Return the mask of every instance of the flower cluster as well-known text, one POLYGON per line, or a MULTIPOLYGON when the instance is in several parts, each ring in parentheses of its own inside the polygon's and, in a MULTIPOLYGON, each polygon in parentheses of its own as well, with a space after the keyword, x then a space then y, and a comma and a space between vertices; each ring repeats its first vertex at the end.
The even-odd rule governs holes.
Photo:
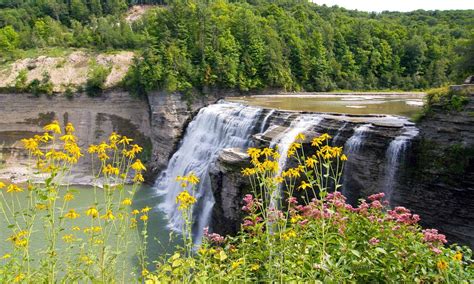
POLYGON ((209 233, 209 229, 210 228, 206 227, 204 229, 203 235, 207 240, 209 242, 216 245, 221 245, 225 242, 225 238, 219 234, 215 233, 209 233))
POLYGON ((190 194, 187 190, 185 190, 178 194, 178 195, 176 198, 176 204, 180 205, 178 207, 179 210, 185 210, 187 209, 197 201, 195 197, 190 194))

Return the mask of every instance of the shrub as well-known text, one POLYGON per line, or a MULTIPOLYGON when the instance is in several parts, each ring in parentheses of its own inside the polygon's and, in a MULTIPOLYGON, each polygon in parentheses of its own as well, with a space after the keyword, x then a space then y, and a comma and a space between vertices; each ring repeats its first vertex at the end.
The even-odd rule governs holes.
POLYGON ((27 87, 27 71, 24 69, 18 73, 18 74, 15 80, 15 90, 18 92, 22 92, 26 91, 27 87))
POLYGON ((42 75, 42 79, 41 80, 35 79, 31 81, 28 85, 26 91, 30 92, 36 96, 38 96, 41 94, 46 94, 50 96, 53 94, 53 85, 51 81, 50 80, 50 75, 46 72, 45 71, 42 75))
POLYGON ((86 88, 85 86, 86 93, 90 96, 94 97, 96 96, 100 96, 105 88, 105 83, 107 78, 111 71, 111 67, 106 67, 95 62, 91 62, 89 69, 88 78, 86 82, 86 88))

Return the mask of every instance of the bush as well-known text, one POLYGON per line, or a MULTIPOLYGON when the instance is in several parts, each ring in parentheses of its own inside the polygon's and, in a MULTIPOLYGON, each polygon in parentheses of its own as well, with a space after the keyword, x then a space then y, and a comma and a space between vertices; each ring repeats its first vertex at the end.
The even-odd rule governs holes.
POLYGON ((15 90, 18 92, 23 92, 27 90, 27 71, 24 69, 18 73, 18 74, 15 80, 15 90))
POLYGON ((53 85, 51 81, 50 80, 50 75, 46 72, 45 71, 42 75, 42 79, 41 80, 35 79, 30 82, 26 88, 26 90, 36 96, 38 96, 41 94, 46 94, 50 96, 53 95, 53 85))
POLYGON ((94 97, 96 96, 100 96, 105 88, 105 83, 107 78, 111 71, 111 67, 106 67, 95 62, 91 62, 89 69, 88 78, 86 82, 86 88, 85 86, 86 93, 90 96, 94 97))

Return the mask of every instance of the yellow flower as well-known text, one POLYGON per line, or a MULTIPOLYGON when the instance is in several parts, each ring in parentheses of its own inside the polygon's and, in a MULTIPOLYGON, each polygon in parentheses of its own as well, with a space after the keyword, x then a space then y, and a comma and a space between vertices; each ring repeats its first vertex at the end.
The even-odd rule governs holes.
POLYGON ((114 168, 111 164, 107 164, 107 166, 103 167, 102 171, 103 171, 104 174, 113 175, 119 175, 119 170, 120 172, 119 168, 115 167, 114 168))
POLYGON ((86 212, 87 217, 88 216, 91 216, 92 218, 96 218, 100 215, 99 214, 98 210, 94 207, 90 207, 86 212))
POLYGON ((106 214, 100 217, 103 219, 108 220, 113 220, 115 219, 115 215, 114 217, 112 210, 107 210, 106 214))
POLYGON ((62 238, 64 242, 69 243, 73 242, 75 238, 74 237, 72 234, 67 234, 66 236, 65 234, 62 238))
POLYGON ((342 154, 340 158, 342 162, 343 161, 347 161, 348 159, 346 155, 344 154, 342 154))
POLYGON ((195 197, 191 195, 190 195, 188 191, 184 190, 176 197, 176 203, 179 204, 178 210, 184 210, 188 208, 197 201, 195 197))
POLYGON ((303 133, 299 133, 296 137, 295 139, 296 141, 299 140, 304 141, 305 139, 305 135, 303 133))
POLYGON ((145 171, 146 169, 146 168, 143 164, 138 158, 131 166, 131 168, 138 172, 145 171))
POLYGON ((15 283, 21 282, 25 277, 25 274, 21 273, 17 275, 16 275, 13 281, 15 283))
POLYGON ((18 192, 23 192, 23 189, 22 189, 16 185, 12 184, 11 184, 7 187, 7 191, 5 192, 9 193, 18 192))
POLYGON ((295 231, 292 229, 291 229, 288 231, 283 234, 282 233, 282 238, 285 240, 290 240, 288 239, 295 238, 297 236, 295 231))
POLYGON ((439 260, 441 261, 438 261, 437 266, 439 270, 443 270, 447 269, 448 265, 449 264, 445 261, 443 260, 439 260))
POLYGON ((132 143, 133 139, 131 139, 125 136, 122 136, 121 141, 120 139, 119 143, 125 145, 129 145, 130 143, 131 141, 132 143))
POLYGON ((26 247, 28 244, 28 239, 26 238, 28 234, 29 233, 25 230, 21 230, 15 234, 10 236, 7 240, 12 242, 16 247, 21 248, 26 247))
POLYGON ((35 205, 36 209, 41 210, 46 210, 48 208, 47 205, 39 203, 35 205))
POLYGON ((72 193, 68 193, 64 196, 64 200, 67 202, 70 201, 74 199, 74 195, 72 193))
POLYGON ((120 134, 119 136, 116 132, 112 132, 110 136, 109 137, 109 141, 116 142, 120 139, 120 134))
POLYGON ((76 141, 76 137, 74 135, 70 134, 66 134, 62 136, 61 135, 60 140, 67 142, 74 142, 76 141))
POLYGON ((79 215, 74 209, 70 209, 68 213, 66 213, 64 217, 71 219, 75 219, 79 217, 80 217, 80 213, 79 215))
POLYGON ((72 227, 72 230, 75 231, 80 231, 81 230, 80 227, 76 226, 72 227))
POLYGON ((0 182, 0 189, 4 188, 6 185, 2 182, 0 182))
POLYGON ((257 271, 260 267, 260 265, 258 264, 253 264, 250 266, 250 270, 253 271, 257 271))
POLYGON ((29 138, 31 139, 22 139, 21 141, 23 144, 24 148, 28 150, 33 152, 37 150, 38 148, 38 141, 33 138, 29 138))
POLYGON ((144 182, 144 178, 142 174, 141 173, 137 173, 133 179, 133 182, 136 183, 140 183, 144 182))
POLYGON ((87 256, 82 256, 80 259, 81 261, 87 265, 90 265, 94 263, 92 259, 87 256))
POLYGON ((131 152, 135 154, 140 153, 143 149, 143 148, 136 144, 135 143, 132 147, 131 152))
POLYGON ((461 261, 463 257, 462 253, 460 252, 456 252, 456 253, 453 257, 453 259, 457 261, 461 261))
POLYGON ((311 157, 310 157, 306 159, 305 162, 306 166, 309 168, 314 168, 314 167, 317 162, 317 160, 311 157))
POLYGON ((143 269, 142 272, 142 276, 147 276, 149 273, 150 272, 146 269, 143 269))
POLYGON ((11 254, 8 253, 4 255, 0 258, 3 259, 7 259, 12 257, 11 254))
POLYGON ((302 181, 300 186, 297 188, 300 189, 305 190, 306 188, 311 187, 311 184, 304 181, 302 181))
POLYGON ((130 198, 126 198, 122 201, 122 205, 128 206, 132 204, 132 200, 130 198))
POLYGON ((75 129, 72 123, 67 123, 66 128, 65 126, 65 130, 68 134, 69 133, 75 132, 75 129))
POLYGON ((131 212, 132 215, 136 215, 140 213, 140 211, 136 209, 131 212))
POLYGON ((43 129, 46 131, 55 132, 53 133, 61 134, 61 129, 57 120, 56 120, 51 123, 45 126, 43 129))
POLYGON ((140 215, 140 220, 144 221, 145 223, 148 219, 148 216, 146 215, 142 215, 141 217, 140 215))
POLYGON ((257 171, 253 168, 246 168, 241 171, 242 175, 247 176, 254 175, 256 172, 257 171))
POLYGON ((141 212, 144 213, 148 213, 151 209, 151 208, 147 206, 143 208, 142 208, 141 212))
POLYGON ((91 144, 88 149, 88 151, 90 154, 97 153, 99 148, 98 147, 97 145, 91 144))

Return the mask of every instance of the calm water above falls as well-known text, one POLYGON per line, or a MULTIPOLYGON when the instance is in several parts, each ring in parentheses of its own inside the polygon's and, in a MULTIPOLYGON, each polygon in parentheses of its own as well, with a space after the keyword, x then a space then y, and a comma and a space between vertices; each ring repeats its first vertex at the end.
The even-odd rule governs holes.
POLYGON ((332 95, 328 94, 320 95, 294 95, 264 95, 226 98, 230 101, 239 102, 254 106, 284 110, 297 111, 322 112, 363 115, 370 114, 377 114, 400 115, 412 118, 423 106, 423 94, 378 95, 332 95))

